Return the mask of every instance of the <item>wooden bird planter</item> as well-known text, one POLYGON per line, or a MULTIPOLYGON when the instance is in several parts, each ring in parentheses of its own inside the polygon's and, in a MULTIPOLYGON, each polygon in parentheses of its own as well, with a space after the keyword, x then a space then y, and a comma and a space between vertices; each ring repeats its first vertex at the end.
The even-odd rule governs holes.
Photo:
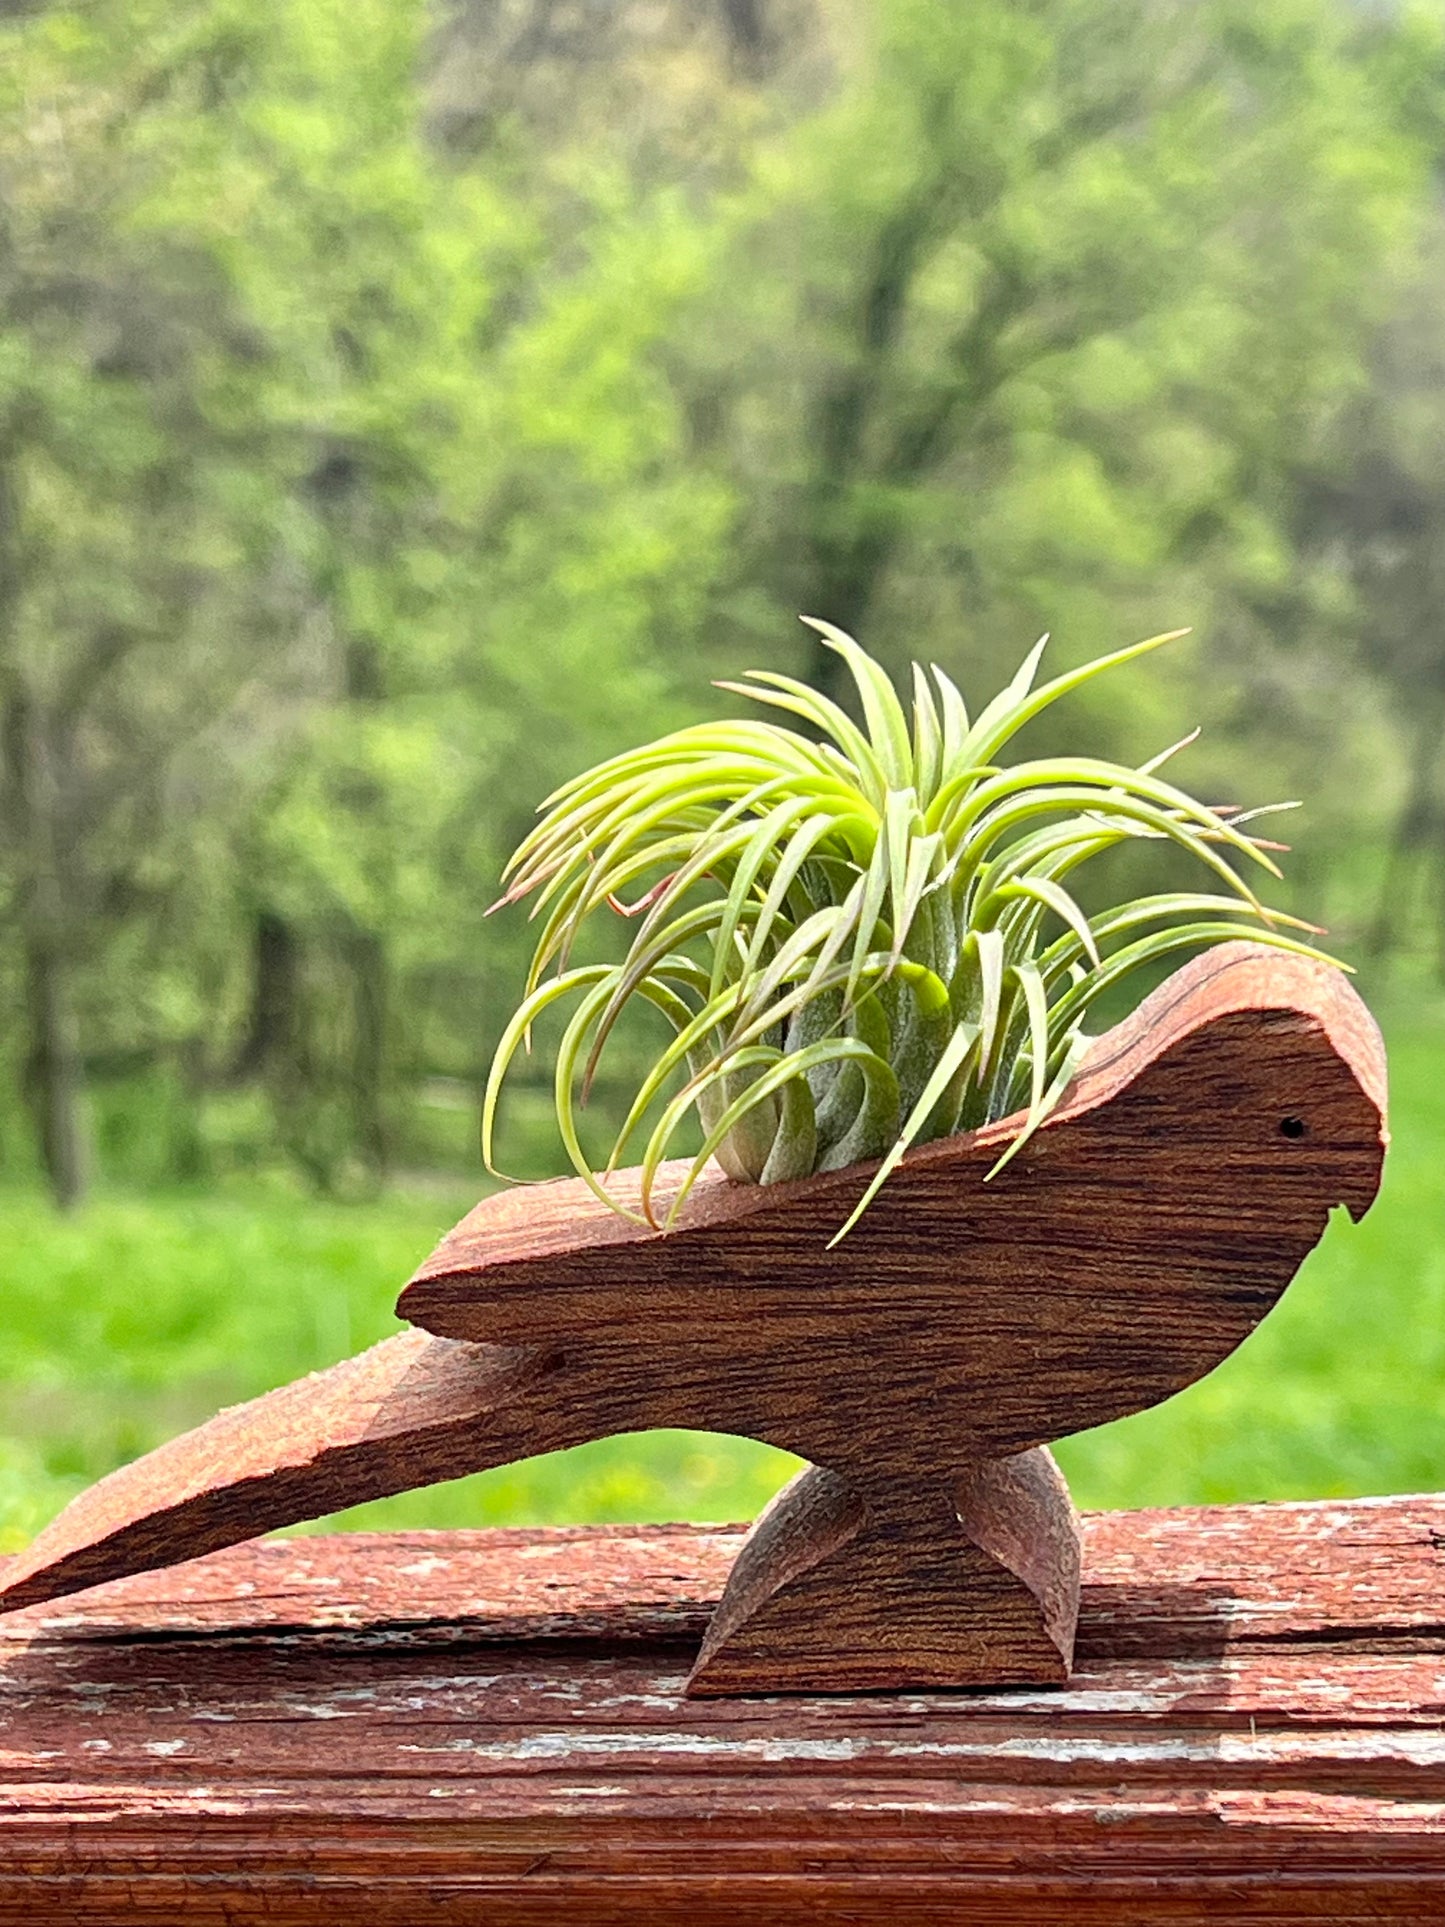
POLYGON ((1093 1048, 1066 1100, 1001 1176, 983 1181, 1015 1123, 937 1142, 911 1152, 845 1242, 827 1249, 872 1167, 759 1188, 711 1175, 695 1188, 673 1232, 651 1233, 609 1212, 576 1180, 515 1189, 484 1200, 445 1240, 401 1294, 399 1313, 415 1327, 348 1361, 221 1414, 84 1492, 5 1572, 0 1611, 199 1555, 346 1506, 612 1434, 668 1425, 736 1433, 787 1448, 810 1462, 758 1520, 739 1554, 690 1676, 694 1695, 1064 1683, 1070 1670, 1079 1594, 1079 1525, 1048 1442, 1156 1404, 1217 1366, 1274 1306, 1339 1204, 1358 1219, 1376 1195, 1385 1143, 1385 1064, 1377 1027, 1341 972, 1273 949, 1237 942, 1198 957, 1093 1048))

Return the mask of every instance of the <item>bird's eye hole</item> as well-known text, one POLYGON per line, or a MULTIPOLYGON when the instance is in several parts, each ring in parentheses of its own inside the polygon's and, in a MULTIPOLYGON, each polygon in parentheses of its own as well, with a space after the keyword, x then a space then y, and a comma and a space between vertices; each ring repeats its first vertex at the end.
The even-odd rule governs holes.
POLYGON ((1289 1140, 1299 1140, 1308 1135, 1308 1128, 1304 1120, 1296 1116, 1288 1116, 1281 1120, 1279 1127, 1280 1134, 1289 1140))

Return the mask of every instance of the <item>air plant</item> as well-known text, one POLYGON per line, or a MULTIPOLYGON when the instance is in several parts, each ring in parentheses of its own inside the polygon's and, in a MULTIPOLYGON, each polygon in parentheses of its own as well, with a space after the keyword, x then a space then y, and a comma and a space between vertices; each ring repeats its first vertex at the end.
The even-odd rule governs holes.
POLYGON ((1188 632, 1158 635, 1034 687, 1044 640, 975 719, 947 674, 913 665, 911 718, 883 669, 845 633, 812 623, 855 681, 863 725, 807 684, 769 671, 719 686, 793 715, 809 733, 766 720, 703 722, 611 759, 556 790, 507 867, 505 904, 532 895, 542 922, 522 1002, 499 1041, 483 1104, 483 1151, 491 1170, 497 1102, 509 1064, 549 1006, 577 1000, 555 1059, 555 1113, 569 1157, 589 1186, 624 1215, 605 1180, 641 1141, 640 1213, 655 1226, 657 1173, 690 1112, 700 1120, 703 1143, 671 1194, 667 1225, 712 1157, 737 1181, 771 1183, 878 1159, 844 1236, 910 1146, 1019 1113, 997 1172, 1057 1105, 1089 1045, 1084 1023, 1098 998, 1162 957, 1244 935, 1317 956, 1288 930, 1319 932, 1260 903, 1244 867, 1279 876, 1267 841, 1247 831, 1248 812, 1205 806, 1159 773, 1190 736, 1135 768, 1085 756, 999 762, 1013 735, 1058 698, 1188 632), (639 998, 662 1013, 673 1031, 640 1082, 602 1174, 591 1169, 575 1121, 619 1016, 639 998), (1076 872, 1092 858, 1133 838, 1163 839, 1195 857, 1217 888, 1144 895, 1087 916, 1070 888, 1076 872), (621 962, 572 964, 578 932, 602 916, 631 920, 632 938, 621 962))

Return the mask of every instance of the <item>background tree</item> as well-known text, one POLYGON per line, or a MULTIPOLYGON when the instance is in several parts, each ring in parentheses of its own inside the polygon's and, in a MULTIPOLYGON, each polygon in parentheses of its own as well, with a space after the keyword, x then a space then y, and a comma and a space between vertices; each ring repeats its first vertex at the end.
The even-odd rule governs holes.
POLYGON ((536 802, 562 777, 696 709, 710 674, 777 662, 828 679, 792 620, 805 609, 854 627, 884 657, 933 656, 980 689, 1044 626, 1074 660, 1133 631, 1191 619, 1207 634, 1189 665, 1097 718, 1104 747, 1153 746, 1184 699, 1229 726, 1196 788, 1247 776, 1265 723, 1276 780, 1319 794, 1306 887, 1338 898, 1346 933, 1370 921, 1391 829, 1423 879, 1439 845, 1432 593, 1433 274, 1414 252, 1432 211, 1442 83, 1434 26, 1315 1, 759 0, 714 6, 415 0, 60 0, 0 18, 0 1074, 25 1104, 0 1113, 0 1154, 76 1201, 97 1143, 103 1167, 149 1181, 282 1161, 316 1188, 372 1187, 400 1168, 474 1161, 474 1089, 521 969, 526 930, 482 913, 536 802))
MULTIPOLYGON (((756 475, 758 515, 742 555, 785 609, 809 608, 864 634, 953 634, 952 653, 1013 649, 1019 634, 1067 625, 1097 641, 1129 611, 1148 621, 1171 589, 1195 621, 1228 609, 1230 589, 1286 567, 1287 470, 1338 396, 1384 306, 1383 267, 1404 236, 1423 157, 1416 74, 1393 33, 1332 7, 1132 4, 1102 12, 1088 0, 952 7, 939 0, 898 0, 865 13, 871 31, 833 101, 770 148, 741 229, 751 355, 738 366, 724 327, 712 379, 735 395, 735 456, 756 475)), ((836 678, 836 659, 815 648, 807 670, 821 686, 836 678)))
MULTIPOLYGON (((156 215, 170 169, 191 162, 192 116, 172 110, 162 47, 144 40, 125 60, 110 58, 127 43, 102 15, 86 24, 62 13, 25 23, 25 61, 4 67, 0 207, 0 720, 4 749, 4 859, 21 983, 22 1082, 46 1175, 62 1203, 82 1195, 89 1165, 82 1097, 82 1021, 103 997, 119 930, 153 917, 195 849, 175 833, 181 811, 202 816, 225 794, 227 755, 213 738, 218 720, 254 682, 284 570, 251 411, 225 407, 228 389, 247 380, 256 345, 236 314, 217 266, 156 215)), ((147 1029, 146 990, 135 985, 134 1028, 147 1029)))

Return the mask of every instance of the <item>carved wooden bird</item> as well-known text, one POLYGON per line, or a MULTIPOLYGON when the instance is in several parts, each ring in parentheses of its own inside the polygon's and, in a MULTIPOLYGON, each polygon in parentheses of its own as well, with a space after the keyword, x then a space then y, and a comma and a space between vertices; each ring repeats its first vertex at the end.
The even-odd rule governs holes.
POLYGON ((398 1311, 419 1328, 220 1416, 84 1492, 2 1575, 0 1611, 31 1604, 360 1502, 611 1434, 669 1425, 736 1433, 782 1446, 811 1462, 753 1527, 707 1635, 690 1687, 699 1692, 987 1684, 1066 1677, 1078 1599, 1078 1524, 1046 1442, 1151 1406, 1207 1373, 1236 1347, 1278 1299, 1339 1204, 1358 1219, 1376 1194, 1385 1142, 1385 1058, 1374 1022, 1339 970, 1276 950, 1238 942, 1197 957, 1093 1048, 1065 1102, 996 1180, 984 1180, 1016 1120, 912 1151, 847 1239, 829 1249, 872 1167, 758 1188, 712 1173, 696 1186, 674 1231, 655 1233, 611 1213, 577 1179, 514 1189, 486 1199, 443 1242, 402 1293, 398 1311))

